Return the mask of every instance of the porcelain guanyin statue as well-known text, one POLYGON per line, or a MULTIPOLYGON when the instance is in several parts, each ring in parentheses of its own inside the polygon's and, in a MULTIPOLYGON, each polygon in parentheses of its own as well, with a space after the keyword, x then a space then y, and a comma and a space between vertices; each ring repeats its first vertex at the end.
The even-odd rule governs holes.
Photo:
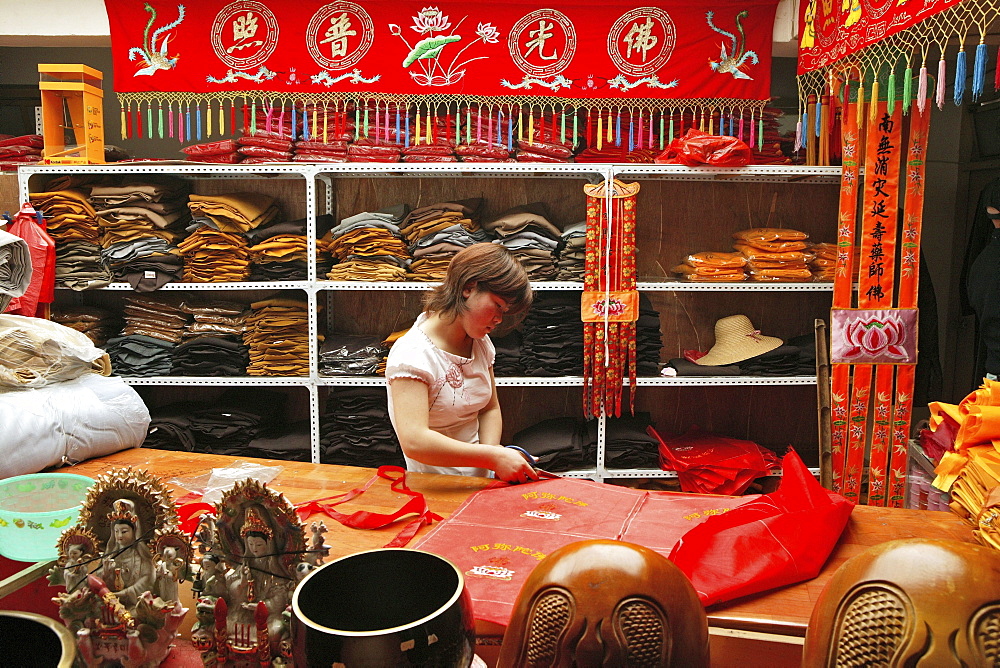
POLYGON ((306 532, 293 507, 282 495, 249 478, 235 484, 216 505, 215 516, 203 516, 195 537, 202 567, 193 587, 198 594, 198 621, 191 634, 205 662, 220 666, 290 665, 289 604, 301 570, 321 564, 328 549, 323 543, 324 526, 314 525, 307 544, 306 532))
POLYGON ((63 585, 66 589, 52 600, 59 605, 60 617, 75 636, 80 658, 86 666, 158 666, 167 655, 187 610, 179 602, 178 585, 189 578, 193 548, 188 538, 177 526, 177 512, 169 493, 158 479, 141 470, 125 468, 111 471, 99 477, 88 493, 77 524, 63 532, 57 547, 60 558, 48 576, 52 585, 63 585))

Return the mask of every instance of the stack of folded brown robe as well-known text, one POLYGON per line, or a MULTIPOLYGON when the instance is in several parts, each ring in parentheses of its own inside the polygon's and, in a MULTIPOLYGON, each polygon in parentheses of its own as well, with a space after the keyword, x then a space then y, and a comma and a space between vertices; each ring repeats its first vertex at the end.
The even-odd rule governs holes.
POLYGON ((751 280, 758 281, 809 281, 812 277, 808 264, 814 257, 808 250, 807 234, 797 230, 765 227, 744 230, 734 233, 734 248, 747 258, 747 264, 751 280))
POLYGON ((223 232, 243 233, 267 224, 279 216, 280 210, 273 198, 265 194, 249 192, 228 193, 230 194, 204 195, 190 194, 188 206, 193 217, 208 219, 212 226, 223 232))
POLYGON ((557 265, 558 272, 554 280, 561 281, 570 281, 583 282, 585 271, 586 231, 586 222, 582 221, 565 227, 561 236, 562 240, 558 255, 557 265))
POLYGON ((511 208, 493 221, 482 224, 485 230, 498 236, 501 244, 508 248, 527 270, 530 280, 535 281, 553 280, 558 271, 555 253, 561 239, 561 231, 551 222, 547 206, 542 201, 511 208))
POLYGON ((183 227, 191 219, 187 206, 188 186, 181 180, 163 179, 158 182, 127 182, 120 185, 94 186, 89 198, 97 214, 101 231, 102 258, 118 278, 127 279, 138 291, 151 291, 181 277, 183 261, 176 244, 183 236, 183 227))
POLYGON ((270 224, 281 214, 273 198, 261 193, 241 192, 236 193, 213 195, 200 195, 192 194, 188 205, 194 218, 192 226, 188 228, 193 233, 179 245, 185 259, 184 277, 187 282, 236 282, 245 280, 250 274, 251 251, 245 233, 270 224))
POLYGON ((279 265, 296 262, 302 263, 307 262, 307 243, 304 235, 280 234, 262 240, 255 245, 250 247, 251 259, 255 265, 266 266, 274 269, 273 265, 279 265))
POLYGON ((245 325, 244 342, 248 347, 251 362, 247 369, 248 376, 308 376, 309 369, 308 348, 309 350, 307 301, 278 297, 251 304, 251 312, 246 318, 245 325))
POLYGON ((245 237, 241 234, 222 232, 202 224, 190 236, 180 243, 179 248, 184 257, 184 281, 200 283, 213 282, 243 282, 250 274, 251 252, 245 237))
POLYGON ((181 300, 173 295, 141 296, 136 295, 125 298, 124 313, 126 324, 119 337, 113 338, 107 342, 106 349, 110 356, 115 374, 125 376, 153 376, 170 375, 172 351, 181 341, 190 316, 181 309, 181 300))
POLYGON ((837 249, 836 244, 828 243, 811 244, 810 251, 814 256, 814 259, 809 262, 809 265, 814 281, 834 281, 836 271, 837 249))
POLYGON ((450 261, 454 254, 468 245, 486 239, 478 223, 478 215, 483 203, 480 197, 460 201, 436 203, 410 211, 400 226, 402 235, 410 245, 414 260, 410 266, 407 278, 416 281, 438 281, 443 279, 450 261), (430 245, 421 244, 422 240, 435 240, 438 234, 450 230, 440 240, 430 245))
POLYGON ((331 256, 334 264, 326 275, 330 280, 343 281, 405 281, 407 268, 410 262, 410 254, 398 226, 409 210, 406 205, 401 204, 372 212, 363 212, 344 219, 340 224, 330 230, 318 243, 320 249, 331 256))
POLYGON ((110 311, 94 306, 85 305, 75 306, 67 306, 57 305, 52 308, 51 317, 53 321, 81 332, 93 341, 96 346, 103 347, 111 336, 117 333, 121 328, 121 319, 110 311))
POLYGON ((206 300, 202 301, 186 300, 180 304, 182 310, 193 317, 193 321, 189 321, 183 333, 183 342, 172 351, 172 376, 232 376, 245 375, 249 360, 247 347, 243 344, 244 325, 246 306, 240 303, 217 300, 206 300))
POLYGON ((685 257, 684 263, 674 267, 672 271, 687 280, 696 281, 743 281, 747 277, 744 268, 748 262, 740 252, 718 252, 708 251, 691 254, 685 257))
POLYGON ((250 250, 253 258, 250 281, 281 281, 306 280, 308 276, 308 266, 306 232, 306 220, 303 218, 295 221, 274 221, 264 226, 247 231, 245 235, 251 245, 250 250))
POLYGON ((56 284, 79 290, 106 286, 111 280, 111 273, 102 263, 101 257, 100 236, 96 212, 88 199, 88 192, 95 179, 84 177, 62 177, 48 183, 49 191, 30 194, 29 199, 36 210, 43 212, 46 222, 46 230, 56 243, 56 284))

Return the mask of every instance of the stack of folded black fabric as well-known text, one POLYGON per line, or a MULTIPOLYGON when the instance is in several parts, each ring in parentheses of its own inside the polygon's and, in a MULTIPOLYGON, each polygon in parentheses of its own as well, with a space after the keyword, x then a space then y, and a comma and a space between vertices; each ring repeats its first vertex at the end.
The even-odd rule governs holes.
POLYGON ((553 280, 557 273, 556 258, 556 250, 561 241, 561 231, 552 223, 548 208, 542 201, 509 209, 497 218, 483 225, 484 229, 497 235, 500 243, 510 250, 526 269, 531 281, 542 281, 553 280))
POLYGON ((325 416, 321 424, 321 463, 370 467, 386 465, 405 466, 401 450, 389 417, 386 390, 381 387, 355 387, 351 388, 331 388, 327 401, 325 416))
POLYGON ((243 343, 242 336, 244 327, 243 322, 246 308, 242 303, 216 301, 185 301, 180 305, 183 311, 193 316, 193 322, 188 323, 184 332, 184 342, 174 349, 172 357, 172 375, 183 376, 207 376, 212 377, 245 375, 249 360, 248 347, 243 343))
POLYGON ((580 319, 580 293, 557 293, 539 293, 523 322, 523 364, 526 376, 578 376, 583 366, 583 329, 580 319))
POLYGON ((259 436, 275 429, 283 412, 287 395, 258 388, 233 388, 226 391, 218 400, 210 402, 180 402, 151 411, 151 421, 144 447, 169 450, 181 450, 233 456, 247 456, 247 445, 259 436))
POLYGON ((108 340, 105 348, 111 359, 113 371, 120 376, 155 376, 170 375, 173 349, 181 342, 190 317, 181 307, 179 299, 160 296, 154 297, 133 295, 125 299, 124 313, 126 324, 120 336, 108 340))
POLYGON ((767 376, 785 376, 812 375, 816 374, 815 359, 815 339, 813 335, 802 335, 791 339, 784 344, 764 354, 736 363, 742 375, 767 376))
POLYGON ((311 458, 311 429, 309 419, 304 419, 289 424, 271 428, 250 442, 245 451, 246 456, 292 461, 310 462, 311 458))
MULTIPOLYGON (((605 467, 615 469, 659 469, 659 442, 645 431, 652 423, 649 413, 637 413, 633 416, 624 416, 617 418, 606 418, 605 467)), ((592 436, 596 442, 597 421, 593 421, 588 425, 592 436)))
POLYGON ((523 448, 538 459, 538 466, 546 471, 557 472, 593 468, 596 457, 596 430, 591 435, 586 421, 582 418, 562 417, 544 420, 518 432, 513 437, 513 444, 523 448))
POLYGON ((351 335, 335 332, 328 335, 322 343, 319 354, 319 374, 325 376, 357 376, 376 375, 381 359, 387 355, 387 350, 383 345, 383 338, 379 336, 359 335, 351 335))
POLYGON ((639 316, 636 324, 637 366, 637 376, 653 377, 659 374, 660 351, 662 347, 662 339, 659 312, 654 309, 651 302, 645 294, 640 293, 639 305, 640 309, 639 316))
POLYGON ((494 375, 500 377, 519 377, 525 374, 522 357, 523 353, 523 344, 522 335, 518 330, 514 330, 502 337, 490 337, 495 349, 494 375))

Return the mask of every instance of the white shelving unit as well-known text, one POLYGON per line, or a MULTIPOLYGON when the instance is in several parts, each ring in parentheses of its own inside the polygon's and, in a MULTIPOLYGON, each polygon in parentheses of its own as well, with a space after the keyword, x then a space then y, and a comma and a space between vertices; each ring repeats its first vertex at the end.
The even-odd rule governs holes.
MULTIPOLYGON (((408 202, 415 207, 441 200, 423 192, 449 179, 514 179, 530 191, 536 179, 569 179, 584 183, 616 178, 698 183, 839 184, 840 168, 818 168, 751 166, 739 169, 691 168, 676 165, 550 164, 515 163, 389 164, 371 163, 229 166, 156 162, 97 166, 24 166, 18 171, 22 200, 56 175, 169 175, 203 184, 225 178, 242 182, 231 190, 272 180, 301 180, 301 202, 294 203, 296 209, 304 212, 307 222, 309 280, 206 284, 168 283, 161 290, 244 292, 295 290, 305 294, 309 307, 309 375, 300 377, 127 377, 126 382, 138 386, 202 387, 206 386, 301 387, 308 393, 312 461, 320 462, 321 387, 386 386, 382 377, 320 377, 317 363, 320 304, 326 305, 328 325, 332 330, 339 315, 330 306, 335 293, 363 293, 373 300, 380 299, 379 293, 396 293, 416 300, 418 292, 429 289, 434 283, 385 283, 319 280, 316 275, 316 217, 322 212, 344 217, 364 209, 344 210, 348 198, 338 198, 339 189, 366 179, 386 179, 386 187, 404 187, 420 193, 421 202, 408 202)), ((700 283, 680 281, 665 276, 657 280, 640 280, 638 287, 641 292, 675 294, 692 293, 803 293, 831 292, 833 286, 823 283, 700 283)), ((815 376, 772 377, 723 376, 711 377, 638 378, 637 384, 645 392, 658 392, 660 388, 798 386, 815 386, 815 376)), ((656 469, 606 469, 604 462, 605 420, 598 423, 598 456, 593 468, 569 472, 564 475, 602 480, 613 478, 667 478, 676 474, 656 469)), ((496 384, 503 388, 582 388, 582 376, 562 377, 499 377, 496 384)), ((582 291, 582 284, 573 282, 539 282, 532 285, 538 291, 582 291)), ((132 289, 127 283, 115 283, 100 291, 117 294, 132 289)), ((696 249, 671 249, 665 262, 674 262, 674 255, 696 249)), ((581 209, 585 200, 581 188, 578 201, 581 209)), ((60 289, 61 296, 71 292, 60 289)))

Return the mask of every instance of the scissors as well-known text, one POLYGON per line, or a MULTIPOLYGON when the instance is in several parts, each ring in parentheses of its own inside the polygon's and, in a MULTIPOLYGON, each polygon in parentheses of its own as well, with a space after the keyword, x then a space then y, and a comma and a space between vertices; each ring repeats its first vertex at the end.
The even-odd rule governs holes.
POLYGON ((544 479, 556 479, 561 478, 561 476, 544 470, 538 467, 538 460, 523 448, 515 445, 506 445, 505 447, 512 449, 520 453, 528 462, 538 476, 539 480, 544 479))

